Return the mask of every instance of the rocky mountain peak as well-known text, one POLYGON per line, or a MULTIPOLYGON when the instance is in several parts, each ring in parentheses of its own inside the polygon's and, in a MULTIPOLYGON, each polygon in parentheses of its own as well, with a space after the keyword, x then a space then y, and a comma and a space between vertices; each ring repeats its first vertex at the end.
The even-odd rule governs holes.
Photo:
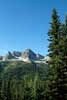
POLYGON ((30 49, 26 49, 22 54, 22 58, 25 59, 27 58, 32 60, 36 60, 36 54, 30 49))
POLYGON ((42 55, 38 53, 39 54, 37 54, 30 49, 26 49, 26 50, 22 52, 16 51, 11 52, 9 51, 5 56, 1 57, 0 56, 0 60, 4 59, 2 60, 4 61, 8 60, 6 61, 19 61, 32 62, 32 61, 36 62, 40 62, 44 61, 42 62, 50 60, 49 59, 49 57, 45 57, 42 55))

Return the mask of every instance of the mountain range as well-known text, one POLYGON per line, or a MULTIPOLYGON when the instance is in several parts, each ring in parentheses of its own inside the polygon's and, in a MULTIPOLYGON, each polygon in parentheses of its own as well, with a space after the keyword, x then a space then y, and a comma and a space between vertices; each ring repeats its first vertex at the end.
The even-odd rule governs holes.
POLYGON ((38 62, 45 62, 49 60, 49 57, 47 56, 42 56, 44 55, 34 53, 31 49, 27 49, 23 52, 15 51, 12 52, 8 51, 8 53, 4 56, 0 56, 0 60, 7 61, 19 61, 20 60, 26 62, 33 62, 31 61, 38 62))

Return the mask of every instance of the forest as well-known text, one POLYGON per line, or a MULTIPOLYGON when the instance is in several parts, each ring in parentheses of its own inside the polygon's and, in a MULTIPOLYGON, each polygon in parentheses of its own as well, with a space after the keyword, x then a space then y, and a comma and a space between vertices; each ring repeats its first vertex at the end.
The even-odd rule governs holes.
POLYGON ((49 60, 47 64, 42 63, 38 64, 31 62, 33 63, 25 63, 20 61, 18 62, 0 61, 0 100, 67 100, 67 15, 65 15, 65 21, 63 24, 60 20, 60 17, 59 17, 57 12, 56 9, 53 9, 51 18, 50 27, 48 31, 48 37, 49 44, 48 51, 48 55, 50 58, 50 62, 49 60))

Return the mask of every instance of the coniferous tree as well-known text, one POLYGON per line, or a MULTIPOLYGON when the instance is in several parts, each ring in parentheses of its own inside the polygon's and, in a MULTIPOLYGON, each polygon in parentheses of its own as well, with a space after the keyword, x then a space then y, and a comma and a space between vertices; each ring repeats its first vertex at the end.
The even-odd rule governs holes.
POLYGON ((63 100, 67 100, 67 96, 66 98, 67 94, 67 14, 66 16, 65 23, 62 28, 61 30, 62 34, 61 33, 60 47, 60 51, 61 53, 60 58, 60 62, 59 62, 61 66, 61 67, 58 68, 58 75, 59 79, 58 84, 59 84, 59 88, 61 91, 61 95, 62 93, 63 100))
POLYGON ((57 88, 58 94, 58 98, 62 100, 67 100, 66 96, 67 94, 67 15, 66 17, 65 24, 62 25, 60 34, 59 45, 59 62, 58 60, 59 67, 57 67, 57 88))
POLYGON ((64 42, 65 46, 63 47, 65 47, 64 49, 65 51, 64 53, 65 57, 65 89, 66 87, 65 95, 67 100, 67 15, 66 15, 65 28, 66 32, 65 30, 66 37, 65 35, 65 44, 64 42))
POLYGON ((67 49, 66 51, 67 47, 66 49, 67 45, 67 16, 66 19, 65 25, 61 25, 59 21, 59 18, 55 9, 53 11, 52 17, 51 28, 49 32, 49 41, 51 42, 49 46, 49 56, 51 57, 51 61, 50 68, 51 66, 50 71, 51 71, 50 73, 49 86, 48 84, 49 88, 49 93, 48 91, 49 95, 49 100, 61 100, 59 99, 63 100, 67 100, 66 95, 67 95, 66 90, 67 92, 67 49))
POLYGON ((51 24, 51 28, 49 32, 48 32, 50 44, 49 47, 49 55, 51 59, 50 68, 50 72, 49 83, 48 87, 49 85, 49 93, 48 91, 49 95, 49 100, 59 100, 58 97, 57 84, 57 77, 58 79, 57 74, 57 69, 59 66, 59 62, 58 64, 59 58, 59 47, 60 33, 60 25, 59 16, 57 14, 56 9, 53 9, 52 19, 51 24))

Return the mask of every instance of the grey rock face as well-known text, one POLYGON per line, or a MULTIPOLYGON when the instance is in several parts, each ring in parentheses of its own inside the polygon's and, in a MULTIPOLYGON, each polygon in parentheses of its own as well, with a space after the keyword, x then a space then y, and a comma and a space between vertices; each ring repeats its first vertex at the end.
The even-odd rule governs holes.
POLYGON ((20 57, 21 56, 21 52, 17 51, 13 51, 12 54, 14 57, 20 57))
POLYGON ((3 56, 0 56, 0 60, 3 60, 3 56))
POLYGON ((26 49, 22 54, 22 58, 24 59, 29 58, 31 60, 36 60, 37 58, 35 53, 30 49, 26 49))
POLYGON ((43 59, 44 59, 44 56, 40 55, 42 54, 37 54, 36 56, 38 60, 43 59))
POLYGON ((9 50, 5 57, 5 61, 6 59, 10 59, 14 58, 14 57, 10 51, 9 50))
POLYGON ((44 56, 43 56, 39 54, 34 53, 31 49, 26 49, 22 54, 22 58, 25 59, 27 58, 31 60, 37 60, 44 59, 44 56))

